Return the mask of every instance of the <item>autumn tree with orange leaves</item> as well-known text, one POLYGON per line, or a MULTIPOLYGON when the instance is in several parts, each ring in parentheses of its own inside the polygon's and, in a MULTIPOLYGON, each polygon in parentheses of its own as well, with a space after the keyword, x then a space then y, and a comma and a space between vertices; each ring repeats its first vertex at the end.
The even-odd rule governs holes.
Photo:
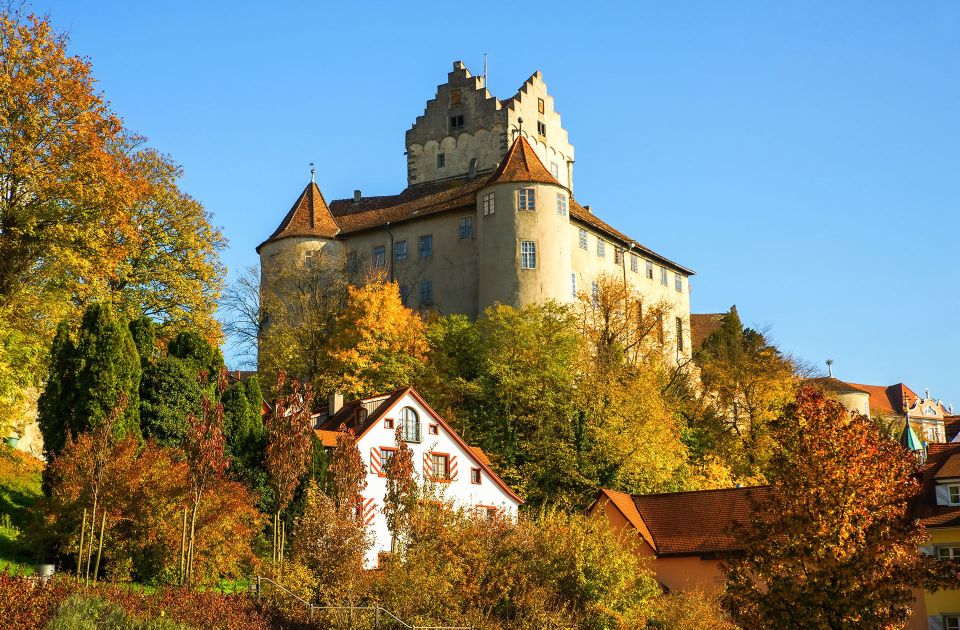
POLYGON ((910 616, 914 598, 911 588, 958 588, 957 567, 921 554, 919 548, 926 538, 923 526, 909 517, 908 504, 919 489, 916 460, 895 441, 879 434, 865 416, 854 414, 814 389, 803 387, 779 419, 780 443, 771 465, 773 479, 769 494, 758 497, 751 520, 735 530, 744 547, 743 555, 726 565, 727 589, 724 603, 736 621, 746 628, 795 627, 799 624, 810 628, 900 627, 910 616))
POLYGON ((419 487, 415 478, 415 470, 412 451, 402 436, 402 428, 398 426, 395 431, 395 449, 389 457, 385 471, 386 475, 387 489, 382 510, 386 518, 388 528, 391 534, 391 552, 396 552, 398 538, 408 527, 419 498, 419 487))

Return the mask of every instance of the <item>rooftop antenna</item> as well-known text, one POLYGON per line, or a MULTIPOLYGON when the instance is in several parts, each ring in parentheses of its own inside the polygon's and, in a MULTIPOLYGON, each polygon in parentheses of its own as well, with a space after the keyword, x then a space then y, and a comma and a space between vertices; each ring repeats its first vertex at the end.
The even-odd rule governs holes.
POLYGON ((311 183, 315 183, 315 169, 314 164, 313 162, 309 163, 309 164, 311 168, 310 173, 311 171, 311 183))
POLYGON ((828 368, 828 377, 832 377, 832 368, 833 360, 831 359, 826 359, 826 364, 828 368))

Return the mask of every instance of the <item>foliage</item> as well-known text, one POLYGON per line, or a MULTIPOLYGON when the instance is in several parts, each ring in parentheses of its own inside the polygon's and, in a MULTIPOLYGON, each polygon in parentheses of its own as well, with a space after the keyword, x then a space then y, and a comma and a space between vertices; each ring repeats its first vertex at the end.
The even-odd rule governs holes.
POLYGON ((268 439, 265 460, 276 502, 275 508, 278 513, 283 511, 289 503, 300 480, 306 472, 312 449, 312 432, 310 416, 313 398, 312 389, 309 383, 301 385, 296 379, 288 380, 282 371, 276 384, 278 396, 274 401, 272 410, 268 417, 267 428, 268 439))
POLYGON ((130 331, 125 322, 115 317, 111 308, 106 304, 94 303, 85 310, 75 342, 66 324, 60 323, 51 351, 50 377, 39 402, 39 420, 46 452, 51 455, 58 453, 65 441, 68 432, 79 433, 95 427, 102 423, 116 406, 121 396, 125 397, 125 409, 116 426, 117 438, 127 434, 139 435, 139 387, 141 375, 140 360, 130 331))
POLYGON ((140 418, 142 431, 145 437, 150 437, 167 446, 176 446, 181 444, 187 434, 189 426, 188 417, 199 415, 206 391, 199 382, 198 374, 193 364, 177 357, 165 356, 145 368, 140 385, 140 418))
POLYGON ((416 509, 421 494, 415 476, 415 469, 413 459, 413 452, 403 438, 401 426, 395 429, 395 449, 388 459, 385 472, 387 489, 383 501, 382 511, 385 516, 388 528, 391 534, 391 551, 396 551, 397 541, 410 529, 410 521, 416 509))
POLYGON ((697 590, 695 591, 665 593, 651 600, 648 624, 647 628, 661 628, 665 630, 734 630, 738 628, 721 606, 717 595, 697 590))
POLYGON ((41 475, 44 463, 20 451, 0 447, 0 573, 10 570, 19 571, 27 570, 36 559, 32 550, 25 544, 24 533, 30 523, 29 510, 41 496, 41 475))
POLYGON ((720 328, 705 340, 696 356, 701 385, 688 394, 687 414, 692 431, 689 437, 701 456, 710 451, 725 460, 736 477, 762 477, 777 442, 771 425, 792 397, 797 384, 799 367, 792 358, 784 355, 768 341, 763 332, 743 327, 735 308, 723 317, 720 328))
POLYGON ((99 599, 76 594, 67 598, 59 607, 47 626, 48 630, 95 630, 99 629, 114 630, 176 630, 181 626, 169 619, 161 618, 156 620, 142 621, 128 615, 118 605, 99 599))
POLYGON ((162 589, 148 594, 109 584, 98 584, 91 587, 83 586, 72 580, 58 577, 40 586, 28 578, 0 575, 0 617, 8 626, 24 630, 40 630, 47 627, 58 614, 62 614, 61 621, 86 610, 101 611, 108 605, 110 618, 118 621, 118 608, 129 623, 139 625, 122 625, 114 627, 168 628, 217 628, 221 630, 266 630, 276 625, 272 614, 260 609, 252 599, 244 595, 223 595, 213 592, 201 592, 176 589, 162 589), (89 599, 100 603, 88 604, 89 599))
POLYGON ((319 604, 339 605, 363 592, 366 579, 363 568, 364 557, 371 544, 369 535, 359 523, 352 511, 339 508, 331 497, 323 493, 319 485, 312 483, 307 486, 305 506, 303 513, 296 521, 295 534, 291 548, 291 563, 304 568, 309 574, 313 587, 311 595, 319 604))
POLYGON ((772 483, 769 493, 757 499, 752 518, 736 532, 746 549, 742 557, 726 566, 727 582, 726 606, 737 622, 749 628, 771 627, 802 619, 811 627, 890 627, 902 625, 909 617, 914 598, 911 587, 958 588, 957 565, 921 554, 919 548, 926 538, 923 526, 909 516, 909 503, 918 491, 917 461, 894 441, 877 434, 866 417, 850 414, 840 403, 826 399, 822 393, 812 388, 803 388, 785 409, 779 421, 782 438, 771 464, 772 483))
POLYGON ((329 471, 330 484, 329 493, 337 510, 345 513, 354 512, 361 498, 361 494, 367 485, 366 478, 367 470, 357 446, 355 436, 352 430, 342 426, 337 436, 337 442, 330 456, 329 471))

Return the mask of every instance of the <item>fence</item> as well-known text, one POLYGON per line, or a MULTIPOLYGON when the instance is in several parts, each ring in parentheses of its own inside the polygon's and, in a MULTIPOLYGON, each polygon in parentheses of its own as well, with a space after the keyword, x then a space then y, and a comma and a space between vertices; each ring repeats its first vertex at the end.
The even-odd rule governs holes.
POLYGON ((256 598, 260 599, 264 584, 269 584, 297 603, 303 606, 307 613, 310 622, 322 620, 331 627, 365 627, 377 630, 386 630, 392 628, 400 628, 408 630, 473 630, 472 627, 462 626, 413 625, 404 621, 390 611, 376 604, 364 606, 320 606, 303 599, 282 585, 267 577, 255 576, 255 583, 250 586, 255 590, 256 598))

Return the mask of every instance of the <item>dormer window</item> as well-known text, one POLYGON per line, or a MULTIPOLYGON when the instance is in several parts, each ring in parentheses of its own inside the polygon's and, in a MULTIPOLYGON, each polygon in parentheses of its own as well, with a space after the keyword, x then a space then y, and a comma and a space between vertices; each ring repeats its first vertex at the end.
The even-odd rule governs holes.
POLYGON ((464 114, 459 114, 450 117, 450 130, 458 130, 463 128, 464 124, 464 114))
POLYGON ((948 492, 948 499, 950 505, 960 505, 960 484, 956 484, 947 486, 948 492))
POLYGON ((420 420, 418 415, 411 407, 404 407, 400 413, 400 419, 402 431, 402 437, 404 441, 413 442, 420 442, 420 420))

